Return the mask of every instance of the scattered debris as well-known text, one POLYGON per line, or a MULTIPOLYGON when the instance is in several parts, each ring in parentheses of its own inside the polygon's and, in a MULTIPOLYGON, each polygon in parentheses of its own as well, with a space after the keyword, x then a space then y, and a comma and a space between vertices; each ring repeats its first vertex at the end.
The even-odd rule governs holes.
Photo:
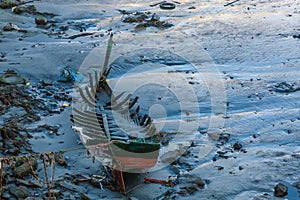
POLYGON ((20 84, 30 85, 30 84, 29 80, 24 77, 23 77, 15 72, 14 70, 7 70, 5 73, 0 76, 0 83, 15 85, 20 84))
POLYGON ((83 79, 83 75, 75 73, 75 71, 74 73, 70 67, 64 67, 58 80, 60 82, 81 82, 83 79))
POLYGON ((75 39, 79 37, 82 37, 86 36, 93 35, 96 33, 94 32, 85 32, 83 33, 82 33, 70 36, 70 37, 67 38, 70 39, 75 39))
POLYGON ((286 93, 295 92, 300 90, 300 86, 296 86, 295 84, 291 84, 286 82, 283 82, 279 83, 273 86, 271 89, 277 92, 282 92, 286 93))
POLYGON ((281 183, 280 183, 276 185, 274 189, 274 196, 279 197, 283 197, 287 195, 288 193, 288 187, 285 185, 281 183))
POLYGON ((169 3, 165 2, 167 3, 162 3, 159 5, 161 9, 166 10, 172 10, 176 8, 176 5, 173 3, 169 3))
POLYGON ((163 2, 153 3, 155 4, 151 4, 148 6, 153 7, 159 5, 162 3, 165 3, 167 1, 161 1, 163 2))
POLYGON ((160 17, 156 14, 152 14, 149 12, 137 12, 135 13, 129 14, 129 16, 124 18, 123 21, 125 23, 138 23, 140 24, 136 25, 135 30, 137 32, 145 29, 148 27, 155 27, 161 29, 166 29, 171 27, 174 25, 164 21, 160 21, 160 17))

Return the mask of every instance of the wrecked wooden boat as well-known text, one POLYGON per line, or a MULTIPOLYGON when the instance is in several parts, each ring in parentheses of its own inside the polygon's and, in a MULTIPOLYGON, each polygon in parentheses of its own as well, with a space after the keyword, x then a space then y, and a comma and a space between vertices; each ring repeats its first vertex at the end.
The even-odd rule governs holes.
POLYGON ((85 145, 88 151, 92 153, 93 157, 102 161, 102 164, 109 167, 117 185, 122 193, 126 193, 123 177, 123 172, 142 173, 147 169, 155 166, 159 155, 160 143, 156 142, 156 134, 157 130, 153 121, 147 114, 141 114, 138 102, 138 98, 124 92, 114 95, 112 90, 107 81, 107 78, 111 68, 107 68, 109 56, 112 45, 112 35, 108 43, 105 62, 101 72, 89 73, 89 83, 84 87, 78 87, 77 90, 82 102, 81 107, 73 107, 73 112, 71 118, 75 125, 74 129, 78 131, 80 138, 85 145))

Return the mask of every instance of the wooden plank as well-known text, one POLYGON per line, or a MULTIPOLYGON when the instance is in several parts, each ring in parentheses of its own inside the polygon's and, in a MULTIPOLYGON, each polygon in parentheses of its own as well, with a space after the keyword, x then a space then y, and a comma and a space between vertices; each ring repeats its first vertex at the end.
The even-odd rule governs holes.
MULTIPOLYGON (((107 137, 108 137, 109 141, 111 138, 109 128, 106 114, 104 113, 102 113, 102 117, 103 121, 104 129, 105 132, 107 137)), ((103 106, 100 105, 99 107, 101 111, 105 111, 104 110, 103 106)))

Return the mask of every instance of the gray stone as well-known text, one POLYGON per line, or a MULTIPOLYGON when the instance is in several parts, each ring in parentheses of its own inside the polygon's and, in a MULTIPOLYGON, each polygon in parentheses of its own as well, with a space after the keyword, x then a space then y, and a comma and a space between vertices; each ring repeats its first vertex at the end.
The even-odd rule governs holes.
POLYGON ((300 179, 299 177, 297 181, 293 183, 293 186, 300 190, 300 179))
POLYGON ((35 19, 35 23, 38 25, 46 25, 48 21, 46 17, 42 16, 37 16, 35 19))
POLYGON ((32 186, 31 182, 30 184, 29 181, 21 179, 18 179, 17 177, 16 182, 17 185, 22 185, 28 187, 32 186))
POLYGON ((17 198, 24 198, 28 197, 28 194, 29 196, 27 189, 25 187, 19 186, 21 187, 11 187, 9 190, 10 193, 17 198))
POLYGON ((287 195, 288 193, 288 187, 285 185, 281 183, 280 183, 276 185, 274 189, 274 196, 279 197, 283 197, 287 195))
POLYGON ((9 25, 6 25, 3 27, 3 31, 14 31, 14 28, 13 27, 9 25))
POLYGON ((60 186, 68 190, 76 192, 83 193, 85 192, 85 189, 79 186, 73 184, 73 183, 66 181, 62 181, 64 182, 59 183, 60 186))
POLYGON ((84 193, 83 192, 80 196, 81 200, 91 200, 89 196, 88 198, 88 195, 84 193))

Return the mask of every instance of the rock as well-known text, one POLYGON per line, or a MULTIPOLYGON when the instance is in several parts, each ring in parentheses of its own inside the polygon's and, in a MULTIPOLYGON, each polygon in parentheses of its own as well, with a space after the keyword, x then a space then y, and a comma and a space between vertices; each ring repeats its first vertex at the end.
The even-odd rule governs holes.
POLYGON ((0 3, 0 8, 4 9, 11 8, 15 6, 17 6, 24 3, 25 2, 21 2, 16 0, 2 0, 0 3))
POLYGON ((68 165, 66 159, 64 159, 63 154, 59 153, 56 153, 55 155, 55 159, 58 164, 62 166, 67 166, 68 165))
POLYGON ((288 187, 285 185, 281 183, 280 183, 276 185, 274 189, 274 196, 279 197, 283 197, 287 195, 288 193, 288 187))
POLYGON ((300 189, 300 178, 298 178, 298 180, 292 184, 292 185, 298 189, 299 191, 300 189))
POLYGON ((25 187, 21 186, 19 187, 11 187, 9 190, 10 193, 14 196, 19 199, 28 197, 29 193, 28 195, 28 192, 25 187))
POLYGON ((182 195, 188 194, 192 194, 200 189, 203 189, 205 185, 205 182, 199 177, 195 175, 190 173, 185 173, 187 174, 182 174, 178 176, 178 180, 179 186, 180 189, 178 193, 182 195))
POLYGON ((46 86, 52 86, 52 81, 50 80, 46 80, 46 79, 42 81, 43 85, 46 86))
POLYGON ((84 193, 84 188, 81 187, 73 184, 73 183, 66 181, 64 181, 59 184, 59 185, 64 188, 71 191, 75 192, 84 193))
POLYGON ((238 150, 237 151, 241 150, 242 146, 243 145, 238 142, 236 142, 233 146, 234 150, 238 150))
POLYGON ((91 200, 88 196, 87 194, 83 193, 80 195, 81 200, 91 200))
POLYGON ((14 31, 15 30, 20 32, 24 32, 24 33, 28 31, 26 30, 22 30, 16 25, 12 23, 8 23, 10 24, 4 26, 3 29, 3 31, 14 31))
POLYGON ((48 21, 46 17, 42 16, 37 16, 35 19, 35 23, 38 25, 46 25, 48 21))
POLYGON ((12 8, 12 12, 14 12, 16 14, 28 13, 31 14, 36 14, 37 11, 34 5, 30 5, 28 6, 16 6, 12 8))
POLYGON ((8 191, 5 191, 3 192, 1 197, 4 199, 11 199, 12 197, 9 193, 8 191))
POLYGON ((23 8, 19 6, 16 6, 12 8, 12 12, 16 14, 21 14, 23 12, 23 8))
POLYGON ((21 179, 16 179, 16 184, 18 185, 22 185, 28 187, 32 186, 32 185, 29 181, 21 179))
POLYGON ((170 169, 173 170, 171 171, 178 175, 180 172, 179 166, 174 165, 170 165, 170 169))
POLYGON ((16 162, 16 163, 13 167, 13 173, 16 178, 21 178, 30 174, 32 173, 31 168, 30 166, 31 165, 33 170, 36 170, 38 165, 37 159, 32 157, 32 158, 29 159, 30 161, 30 165, 29 164, 25 158, 22 161, 21 159, 16 162))
POLYGON ((6 32, 10 31, 14 31, 14 28, 10 25, 6 25, 3 27, 3 31, 8 31, 6 32))
POLYGON ((33 179, 29 181, 32 185, 32 187, 37 187, 41 188, 44 186, 40 184, 38 180, 34 179, 33 179))
POLYGON ((25 198, 25 200, 44 200, 42 198, 36 197, 29 197, 25 198))

